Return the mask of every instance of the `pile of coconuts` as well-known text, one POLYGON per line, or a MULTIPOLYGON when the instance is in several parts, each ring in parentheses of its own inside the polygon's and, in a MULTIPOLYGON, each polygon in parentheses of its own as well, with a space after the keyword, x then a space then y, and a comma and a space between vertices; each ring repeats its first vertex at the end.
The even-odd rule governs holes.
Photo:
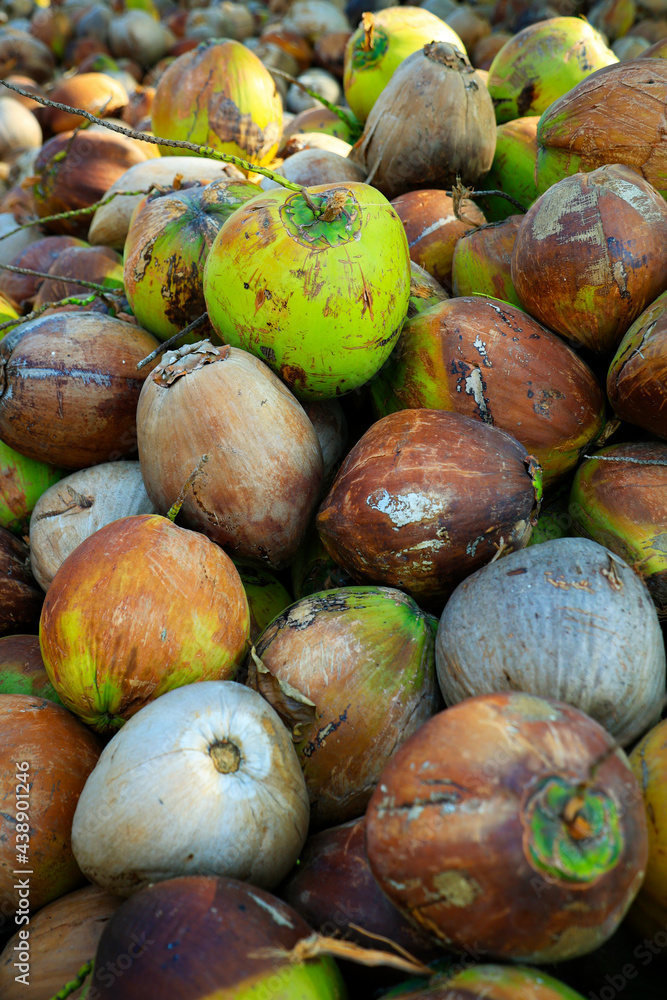
POLYGON ((383 995, 421 1000, 606 1000, 663 997, 667 938, 666 616, 667 612, 667 171, 667 8, 661 3, 425 0, 422 5, 305 0, 210 4, 4 0, 0 12, 0 278, 0 994, 1 998, 366 1000, 383 995))

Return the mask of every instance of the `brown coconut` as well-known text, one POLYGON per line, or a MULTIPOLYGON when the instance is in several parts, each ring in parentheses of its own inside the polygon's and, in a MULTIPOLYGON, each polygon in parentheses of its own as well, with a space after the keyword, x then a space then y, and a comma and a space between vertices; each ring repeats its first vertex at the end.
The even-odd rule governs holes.
POLYGON ((350 154, 350 159, 364 166, 374 186, 390 199, 415 188, 447 188, 454 184, 459 175, 464 185, 472 185, 491 168, 496 144, 496 125, 493 104, 487 88, 466 57, 457 48, 446 42, 431 42, 404 60, 378 98, 370 113, 362 136, 350 154))
POLYGON ((517 234, 512 257, 512 280, 521 303, 534 317, 554 331, 599 354, 608 354, 614 350, 633 321, 667 286, 667 203, 649 183, 627 166, 613 164, 565 178, 546 191, 529 209, 517 234))

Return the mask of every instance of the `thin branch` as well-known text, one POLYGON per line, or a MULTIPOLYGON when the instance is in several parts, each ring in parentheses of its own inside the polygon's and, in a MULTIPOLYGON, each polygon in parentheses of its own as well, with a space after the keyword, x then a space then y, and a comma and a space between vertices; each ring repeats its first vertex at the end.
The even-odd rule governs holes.
POLYGON ((93 961, 91 960, 81 967, 74 980, 68 983, 60 990, 56 993, 52 1000, 64 1000, 81 987, 92 970, 93 966, 93 961))
POLYGON ((21 267, 15 265, 0 263, 0 269, 6 270, 11 272, 33 277, 39 277, 50 280, 58 280, 83 287, 92 289, 106 295, 115 292, 120 292, 122 289, 115 289, 77 277, 60 275, 21 267))
POLYGON ((93 213, 99 208, 109 203, 115 198, 119 196, 131 196, 148 195, 156 185, 151 185, 148 190, 136 191, 116 191, 99 201, 85 207, 51 215, 29 221, 20 225, 1 236, 0 241, 9 237, 22 230, 46 223, 93 213))
POLYGON ((193 331, 208 318, 208 314, 204 313, 187 326, 167 340, 163 342, 147 356, 140 361, 137 365, 137 370, 139 370, 148 364, 165 351, 171 347, 183 336, 193 331))
POLYGON ((203 467, 209 460, 209 454, 203 454, 200 459, 197 466, 187 479, 177 498, 165 516, 174 524, 177 516, 181 509, 189 490, 193 485, 195 480, 203 467))
POLYGON ((6 329, 13 328, 30 322, 38 317, 51 308, 61 308, 68 305, 83 306, 90 304, 99 298, 107 304, 111 308, 116 309, 115 304, 108 301, 105 295, 95 292, 89 296, 82 298, 78 296, 71 296, 52 302, 46 303, 22 317, 12 320, 4 322, 0 324, 0 332, 6 329))
POLYGON ((0 81, 6 87, 23 96, 32 98, 42 105, 85 117, 91 122, 132 139, 152 144, 191 151, 199 155, 235 165, 241 170, 252 173, 258 173, 271 179, 287 189, 301 193, 302 186, 289 181, 273 171, 231 154, 222 153, 210 146, 197 144, 184 140, 175 140, 151 135, 120 126, 98 117, 84 110, 45 98, 27 91, 13 83, 0 81))
POLYGON ((318 92, 291 75, 281 70, 274 68, 269 68, 269 73, 279 77, 295 85, 303 92, 317 100, 327 109, 337 116, 349 129, 351 134, 356 137, 361 133, 360 123, 349 115, 342 109, 335 105, 318 92))
POLYGON ((468 197, 478 197, 495 196, 504 198, 520 210, 524 215, 527 210, 517 199, 505 192, 499 189, 490 189, 488 190, 482 190, 478 191, 474 190, 469 191, 468 197))

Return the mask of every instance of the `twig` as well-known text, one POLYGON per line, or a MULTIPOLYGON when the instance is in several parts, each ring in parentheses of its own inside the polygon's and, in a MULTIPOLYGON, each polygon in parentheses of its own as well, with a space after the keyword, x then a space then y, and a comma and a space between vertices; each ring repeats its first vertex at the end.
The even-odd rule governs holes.
POLYGON ((504 198, 515 206, 524 214, 525 214, 527 210, 517 199, 505 192, 499 189, 491 189, 487 190, 470 190, 468 197, 478 197, 495 196, 504 198))
POLYGON ((361 133, 361 123, 354 119, 343 110, 335 105, 318 92, 291 75, 281 70, 274 68, 269 68, 269 73, 279 77, 293 84, 302 91, 317 100, 327 109, 337 116, 349 129, 352 136, 356 138, 361 133))
POLYGON ((58 280, 92 289, 105 295, 122 289, 115 290, 109 287, 77 277, 54 274, 21 267, 15 265, 0 263, 0 269, 6 270, 11 272, 33 277, 39 277, 50 280, 58 280))
POLYGON ((139 370, 152 361, 167 349, 171 347, 183 336, 193 331, 208 318, 208 314, 204 313, 187 326, 167 340, 163 342, 147 356, 140 361, 137 365, 137 370, 139 370))
POLYGON ((81 967, 74 980, 68 983, 60 990, 56 993, 52 1000, 64 1000, 81 987, 92 970, 93 966, 93 961, 91 960, 81 967))
POLYGON ((204 454, 200 459, 198 464, 186 481, 176 500, 165 516, 173 523, 181 509, 186 497, 188 491, 191 487, 202 468, 208 462, 210 455, 204 454))
POLYGON ((418 975, 431 976, 433 970, 416 958, 407 959, 389 952, 364 948, 347 941, 314 933, 308 937, 300 939, 291 950, 267 947, 250 954, 249 957, 265 958, 274 957, 283 958, 295 965, 323 955, 329 955, 371 967, 383 966, 418 975))
POLYGON ((121 126, 98 117, 84 110, 45 98, 27 91, 13 83, 2 80, 2 84, 11 90, 24 96, 32 98, 42 105, 85 117, 92 123, 101 125, 110 130, 136 140, 170 148, 186 149, 199 155, 232 164, 249 173, 258 173, 275 181, 287 189, 302 193, 302 186, 289 181, 273 171, 231 154, 222 153, 210 146, 197 144, 184 140, 176 140, 150 135, 121 126))
MULTIPOLYGON (((17 319, 4 322, 0 324, 0 332, 6 329, 16 327, 32 321, 37 318, 49 309, 54 308, 60 308, 64 306, 71 305, 84 306, 90 304, 98 298, 106 302, 106 298, 98 293, 94 293, 86 298, 75 296, 71 296, 52 302, 46 303, 40 307, 26 315, 17 319)), ((113 303, 107 302, 110 307, 116 308, 113 303)))
POLYGON ((84 207, 35 219, 20 225, 1 236, 0 241, 5 239, 24 229, 30 228, 41 224, 93 213, 99 208, 109 203, 117 196, 132 196, 145 195, 149 194, 156 185, 151 185, 147 191, 118 191, 114 192, 107 197, 89 206, 84 207))

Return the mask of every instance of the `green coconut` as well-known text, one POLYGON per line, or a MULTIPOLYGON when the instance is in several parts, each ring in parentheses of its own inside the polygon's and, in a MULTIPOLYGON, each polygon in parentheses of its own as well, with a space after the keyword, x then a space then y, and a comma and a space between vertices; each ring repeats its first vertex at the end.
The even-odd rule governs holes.
POLYGON ((499 124, 522 116, 542 114, 551 104, 596 70, 618 62, 618 57, 608 48, 602 35, 584 19, 576 17, 555 17, 530 25, 517 33, 496 55, 489 69, 488 87, 496 112, 496 119, 499 124))
POLYGON ((0 441, 0 526, 19 534, 25 533, 28 529, 31 514, 35 505, 44 492, 67 474, 64 470, 58 469, 38 460, 26 457, 0 441))
MULTIPOLYGON (((496 149, 491 169, 478 184, 479 191, 501 190, 515 199, 526 210, 539 195, 535 179, 535 170, 538 150, 537 131, 538 116, 518 117, 497 127, 496 149)), ((500 221, 515 213, 519 207, 507 199, 497 196, 480 196, 476 199, 481 204, 488 222, 500 221)))
POLYGON ((376 13, 364 13, 361 24, 348 40, 345 51, 343 86, 347 103, 359 121, 365 122, 377 98, 403 60, 429 43, 435 41, 444 41, 456 46, 466 56, 466 49, 459 35, 441 19, 428 11, 416 6, 395 6, 386 8, 376 13))
MULTIPOLYGON (((258 165, 268 164, 275 157, 282 132, 282 102, 272 76, 254 53, 240 42, 228 39, 215 39, 201 44, 177 58, 161 76, 157 86, 151 112, 153 132, 160 137, 209 145, 222 152, 238 156, 258 165)), ((184 149, 161 146, 163 155, 195 155, 184 149)))
POLYGON ((389 358, 408 311, 411 275, 408 243, 402 223, 392 206, 375 188, 357 181, 316 186, 301 194, 282 189, 268 191, 240 207, 223 225, 211 248, 204 270, 204 297, 209 317, 222 342, 248 351, 268 364, 300 399, 323 399, 345 394, 367 382, 389 358))
MULTIPOLYGON (((137 205, 132 217, 124 248, 124 273, 126 294, 133 312, 141 326, 162 340, 168 339, 186 327, 205 312, 202 283, 205 260, 221 226, 239 206, 257 196, 257 186, 247 180, 233 181, 222 179, 211 183, 148 196, 137 205)), ((210 330, 200 327, 188 336, 191 343, 196 343, 209 334, 210 330)))

